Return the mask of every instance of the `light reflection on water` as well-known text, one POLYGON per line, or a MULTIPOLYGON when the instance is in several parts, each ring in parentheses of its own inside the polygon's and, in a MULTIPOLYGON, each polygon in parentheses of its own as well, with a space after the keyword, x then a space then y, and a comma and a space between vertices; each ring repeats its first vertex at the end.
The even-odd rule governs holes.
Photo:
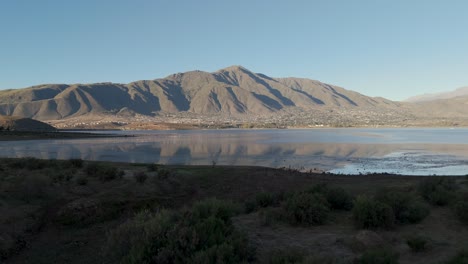
POLYGON ((80 158, 88 160, 173 164, 210 165, 214 163, 221 165, 250 165, 274 167, 289 167, 306 170, 317 168, 333 172, 354 174, 376 172, 384 172, 417 175, 463 175, 468 174, 468 133, 468 129, 319 129, 305 130, 208 130, 186 131, 121 131, 116 133, 137 135, 134 137, 116 138, 19 141, 0 142, 0 155, 4 157, 24 157, 29 156, 47 159, 59 159, 80 158))

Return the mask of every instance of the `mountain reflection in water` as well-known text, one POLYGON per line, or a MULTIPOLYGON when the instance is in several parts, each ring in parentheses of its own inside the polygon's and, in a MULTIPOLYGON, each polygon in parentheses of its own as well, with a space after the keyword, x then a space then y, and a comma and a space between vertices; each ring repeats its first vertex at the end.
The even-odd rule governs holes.
POLYGON ((46 159, 61 159, 78 158, 89 160, 148 163, 195 165, 249 165, 275 167, 288 167, 305 170, 317 168, 334 172, 354 174, 372 172, 390 172, 406 174, 467 174, 468 146, 464 144, 468 130, 464 129, 457 129, 454 134, 450 134, 453 130, 443 129, 318 129, 316 130, 209 130, 187 131, 154 131, 118 132, 125 134, 135 134, 135 137, 56 140, 16 141, 2 142, 0 146, 0 155, 4 157, 34 157, 46 159))

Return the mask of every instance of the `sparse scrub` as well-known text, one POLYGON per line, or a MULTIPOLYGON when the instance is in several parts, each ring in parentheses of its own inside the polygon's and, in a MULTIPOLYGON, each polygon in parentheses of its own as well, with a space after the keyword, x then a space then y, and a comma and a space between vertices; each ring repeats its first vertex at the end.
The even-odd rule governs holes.
POLYGON ((454 191, 458 188, 454 180, 454 179, 442 177, 432 177, 422 181, 419 187, 419 191, 424 199, 433 205, 444 206, 448 204, 456 197, 454 191))
POLYGON ((461 251, 455 256, 447 262, 445 263, 448 264, 468 264, 468 250, 465 250, 461 251))
POLYGON ((399 257, 397 253, 393 252, 391 249, 387 248, 377 248, 379 249, 374 249, 366 251, 358 260, 357 263, 362 264, 395 264, 399 263, 398 260, 399 257))
POLYGON ((461 222, 467 225, 468 225, 468 194, 464 194, 462 197, 462 199, 459 199, 456 203, 453 208, 456 215, 461 222))
POLYGON ((148 177, 148 176, 145 172, 139 171, 134 173, 134 177, 137 182, 141 184, 145 183, 148 177))
POLYGON ((288 219, 291 224, 302 225, 317 225, 324 224, 327 220, 330 209, 327 201, 323 195, 317 193, 302 192, 296 193, 286 199, 283 208, 285 213, 285 217, 288 219))
POLYGON ((318 184, 307 190, 307 192, 311 193, 315 193, 322 194, 327 200, 329 204, 331 209, 340 210, 348 210, 352 209, 353 205, 353 197, 341 187, 331 187, 326 184, 318 184))
POLYGON ((419 222, 425 218, 429 214, 430 210, 428 206, 421 202, 417 201, 417 197, 416 197, 410 193, 396 190, 388 189, 384 189, 377 192, 376 199, 377 200, 388 205, 392 208, 397 223, 402 224, 411 223, 415 223, 419 222))
POLYGON ((126 223, 111 232, 108 237, 108 242, 105 249, 105 253, 111 260, 122 263, 235 263, 246 262, 252 259, 253 253, 244 234, 237 232, 229 219, 240 209, 234 203, 213 199, 196 203, 192 208, 178 213, 171 213, 165 210, 155 214, 145 211, 126 223))
POLYGON ((394 213, 391 207, 386 204, 371 198, 365 195, 360 195, 362 196, 358 196, 355 202, 353 210, 353 216, 355 224, 357 228, 369 229, 378 228, 390 229, 394 227, 395 222, 395 218, 394 213))
POLYGON ((82 168, 84 163, 82 159, 71 159, 68 161, 71 166, 75 168, 82 168))
POLYGON ((85 170, 87 175, 93 177, 97 177, 100 181, 104 182, 113 180, 119 178, 121 178, 125 173, 121 170, 117 169, 116 167, 108 166, 96 163, 92 163, 87 166, 85 170))
POLYGON ((269 207, 271 208, 265 208, 261 210, 260 209, 259 215, 260 225, 265 226, 272 226, 277 220, 281 220, 282 216, 282 213, 280 208, 273 208, 269 207))
POLYGON ((406 242, 413 252, 419 252, 426 251, 427 249, 428 241, 426 238, 419 236, 414 236, 406 239, 406 242))
POLYGON ((336 188, 330 188, 326 193, 326 198, 332 209, 341 210, 351 210, 353 206, 353 197, 347 192, 342 188, 338 187, 336 188))
POLYGON ((171 171, 165 168, 162 168, 158 169, 158 179, 166 179, 170 176, 171 172, 171 171))
POLYGON ((157 164, 153 163, 152 163, 148 165, 147 168, 148 172, 157 172, 159 168, 157 164))
POLYGON ((82 185, 87 185, 88 183, 88 178, 86 176, 82 175, 78 176, 75 180, 76 184, 80 185, 84 186, 82 185))
POLYGON ((268 192, 261 192, 256 195, 255 199, 257 206, 261 207, 262 208, 270 206, 274 204, 274 196, 272 193, 268 192))

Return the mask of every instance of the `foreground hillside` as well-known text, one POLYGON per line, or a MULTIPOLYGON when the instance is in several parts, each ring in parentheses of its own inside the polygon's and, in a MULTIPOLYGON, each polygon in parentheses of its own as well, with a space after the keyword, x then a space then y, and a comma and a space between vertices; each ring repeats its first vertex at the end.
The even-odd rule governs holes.
POLYGON ((295 171, 253 167, 195 166, 161 166, 153 164, 133 164, 90 162, 80 160, 52 161, 29 159, 0 159, 0 256, 2 263, 326 263, 466 263, 468 227, 466 196, 468 192, 466 177, 412 177, 385 175, 354 176, 300 173, 295 171))

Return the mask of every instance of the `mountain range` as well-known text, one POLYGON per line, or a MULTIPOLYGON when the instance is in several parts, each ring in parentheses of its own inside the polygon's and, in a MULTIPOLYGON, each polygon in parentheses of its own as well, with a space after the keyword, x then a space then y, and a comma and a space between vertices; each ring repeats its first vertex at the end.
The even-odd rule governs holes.
POLYGON ((174 115, 207 116, 211 117, 216 116, 239 120, 255 117, 268 117, 284 115, 294 118, 298 116, 319 117, 315 123, 326 123, 331 117, 342 116, 351 120, 351 117, 362 117, 364 123, 377 121, 385 125, 385 120, 377 120, 379 116, 396 118, 400 117, 406 120, 427 116, 441 116, 448 115, 452 116, 467 113, 465 103, 460 107, 453 107, 450 102, 438 102, 427 100, 411 100, 416 102, 397 102, 378 97, 370 97, 340 87, 314 80, 299 78, 275 78, 262 74, 253 72, 241 66, 232 66, 213 72, 194 71, 173 74, 161 79, 135 81, 127 84, 109 83, 79 84, 46 84, 20 89, 0 91, 0 114, 32 118, 43 121, 72 120, 76 122, 94 117, 114 117, 120 120, 129 120, 136 116, 149 118, 174 115), (444 110, 425 113, 427 107, 439 107, 444 110), (364 118, 367 114, 372 116, 371 120, 364 118))

